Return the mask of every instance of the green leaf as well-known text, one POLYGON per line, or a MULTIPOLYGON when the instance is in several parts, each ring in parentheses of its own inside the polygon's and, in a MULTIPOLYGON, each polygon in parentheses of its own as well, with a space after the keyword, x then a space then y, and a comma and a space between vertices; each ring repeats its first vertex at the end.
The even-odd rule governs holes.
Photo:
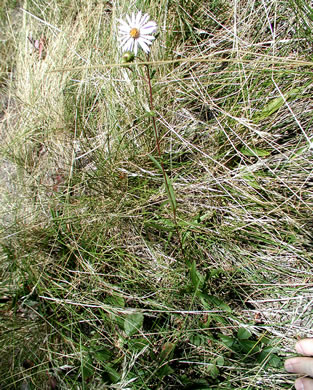
POLYGON ((164 377, 174 373, 175 371, 167 364, 163 366, 157 371, 156 375, 160 378, 160 379, 164 377))
POLYGON ((124 298, 119 296, 113 295, 105 298, 104 303, 109 305, 113 307, 117 307, 124 308, 125 306, 125 302, 124 298))
POLYGON ((95 351, 94 351, 93 355, 96 360, 100 362, 109 361, 112 357, 112 352, 108 349, 100 349, 95 351))
POLYGON ((290 159, 294 159, 300 156, 304 153, 308 151, 309 149, 307 145, 303 147, 301 147, 293 152, 290 158, 290 159))
POLYGON ((190 336, 190 343, 196 346, 205 345, 207 340, 207 338, 202 335, 196 334, 194 334, 190 336))
POLYGON ((120 314, 116 314, 111 312, 107 312, 109 313, 105 313, 106 317, 105 319, 109 320, 109 322, 111 322, 118 326, 121 329, 125 328, 124 327, 124 319, 120 314))
POLYGON ((281 358, 274 354, 270 357, 270 358, 268 362, 268 364, 272 367, 277 368, 281 368, 283 364, 281 358))
POLYGON ((102 373, 102 377, 105 382, 110 383, 116 383, 120 381, 121 377, 121 375, 113 368, 108 364, 104 366, 104 372, 102 373))
POLYGON ((125 333, 129 336, 131 336, 138 332, 141 328, 143 324, 144 316, 142 313, 134 313, 127 315, 124 320, 124 329, 125 333))
POLYGON ((281 96, 271 100, 267 105, 265 105, 259 117, 260 119, 264 119, 268 117, 280 109, 284 104, 284 100, 281 96))
POLYGON ((245 181, 252 187, 256 189, 260 189, 261 187, 258 183, 254 175, 252 174, 246 174, 242 176, 245 181))
POLYGON ((205 293, 199 293, 198 296, 199 296, 201 301, 206 308, 211 309, 212 307, 216 308, 220 308, 220 309, 229 313, 233 312, 232 311, 231 309, 225 302, 218 298, 212 295, 209 295, 205 293))
MULTIPOLYGON (((280 348, 275 344, 272 346, 268 346, 263 349, 264 352, 268 354, 275 353, 275 352, 279 352, 280 350, 280 348)), ((266 339, 265 342, 263 337, 262 340, 261 338, 263 344, 266 344, 266 339)), ((267 343, 268 345, 268 342, 267 343)))
POLYGON ((243 340, 249 339, 251 336, 251 332, 245 328, 242 327, 238 329, 237 335, 238 339, 243 340))
POLYGON ((92 362, 90 358, 88 357, 86 360, 82 361, 81 368, 82 377, 84 381, 91 377, 94 374, 95 370, 92 364, 92 362))
POLYGON ((180 378, 181 380, 185 385, 183 388, 183 390, 211 390, 212 388, 206 380, 202 379, 198 379, 190 381, 190 379, 185 376, 181 376, 180 378))
POLYGON ((209 364, 206 369, 209 375, 214 379, 216 379, 217 378, 219 374, 219 370, 215 364, 213 363, 211 364, 209 364))
POLYGON ((251 157, 265 157, 270 155, 272 153, 266 150, 252 147, 248 147, 246 148, 244 147, 240 149, 240 151, 243 155, 251 157))
POLYGON ((217 366, 223 366, 225 362, 225 360, 223 356, 219 356, 221 357, 216 358, 215 363, 217 366))
POLYGON ((139 338, 134 340, 133 339, 129 339, 128 344, 128 348, 132 351, 140 351, 148 345, 149 345, 149 341, 147 339, 143 338, 139 338))
POLYGON ((173 353, 176 346, 176 344, 175 343, 167 342, 163 344, 160 355, 159 356, 162 361, 170 359, 170 358, 173 353))
POLYGON ((243 340, 238 340, 239 345, 242 351, 243 352, 249 355, 252 354, 254 354, 261 351, 261 346, 259 342, 257 341, 245 339, 243 340))
POLYGON ((153 157, 155 156, 153 156, 149 154, 150 155, 148 155, 152 162, 156 165, 158 169, 162 172, 162 167, 160 163, 153 157))
POLYGON ((276 349, 277 348, 266 348, 262 350, 258 356, 257 359, 260 363, 264 363, 273 367, 278 368, 282 366, 283 364, 281 358, 274 353, 270 353, 276 349))
POLYGON ((209 271, 209 278, 215 279, 219 277, 219 276, 224 274, 226 272, 223 269, 219 268, 215 269, 213 269, 209 271))
POLYGON ((279 110, 285 103, 285 101, 292 100, 293 100, 302 95, 302 90, 303 92, 304 87, 300 88, 295 88, 291 90, 284 95, 284 97, 280 96, 271 100, 267 105, 265 105, 263 109, 256 119, 258 121, 265 119, 273 114, 279 110))
POLYGON ((191 265, 190 270, 190 275, 192 283, 196 289, 196 291, 199 287, 199 286, 203 284, 203 278, 201 274, 196 270, 196 264, 195 260, 194 260, 191 265))
POLYGON ((233 338, 233 337, 221 334, 219 334, 219 337, 221 341, 226 347, 231 348, 234 344, 236 341, 237 340, 233 338))
POLYGON ((154 163, 165 177, 164 178, 165 182, 165 186, 167 194, 173 210, 175 211, 177 206, 176 201, 175 193, 173 188, 171 179, 168 176, 164 170, 159 162, 151 155, 149 155, 149 157, 154 163))
POLYGON ((168 194, 173 210, 175 211, 177 207, 176 198, 174 190, 172 184, 172 180, 168 177, 166 173, 165 174, 166 179, 167 183, 167 187, 166 189, 168 193, 168 194))
POLYGON ((148 221, 144 223, 144 226, 147 227, 151 227, 159 231, 164 231, 171 232, 175 231, 175 226, 172 221, 164 219, 159 219, 157 222, 153 221, 148 221))

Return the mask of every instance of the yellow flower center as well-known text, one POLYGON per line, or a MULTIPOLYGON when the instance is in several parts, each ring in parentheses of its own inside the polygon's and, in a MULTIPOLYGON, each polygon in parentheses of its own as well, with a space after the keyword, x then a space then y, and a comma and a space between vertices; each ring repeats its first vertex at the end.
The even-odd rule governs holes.
POLYGON ((132 28, 130 31, 130 36, 135 39, 139 38, 140 34, 140 33, 139 29, 135 28, 132 28))

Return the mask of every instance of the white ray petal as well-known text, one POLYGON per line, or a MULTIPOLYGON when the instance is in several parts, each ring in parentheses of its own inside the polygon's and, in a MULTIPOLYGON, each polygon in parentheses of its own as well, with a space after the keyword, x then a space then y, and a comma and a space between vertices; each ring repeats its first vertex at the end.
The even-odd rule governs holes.
POLYGON ((140 25, 141 27, 144 26, 144 25, 150 18, 148 14, 144 14, 140 22, 140 25))
POLYGON ((151 46, 151 42, 148 42, 144 40, 142 40, 139 42, 144 44, 142 45, 147 45, 148 47, 151 46))
POLYGON ((125 21, 121 19, 117 19, 117 20, 120 24, 124 26, 129 27, 129 26, 125 21))
POLYGON ((142 27, 140 30, 141 34, 145 35, 152 34, 156 31, 156 29, 152 27, 148 28, 142 27))
POLYGON ((133 51, 134 44, 134 40, 132 39, 131 38, 128 42, 128 46, 127 44, 125 52, 126 51, 133 51))
POLYGON ((141 11, 139 11, 136 17, 135 23, 137 24, 135 25, 140 25, 140 22, 142 14, 141 11))
POLYGON ((132 24, 131 17, 130 19, 129 15, 126 15, 126 19, 128 23, 129 26, 133 25, 132 24))
POLYGON ((141 27, 145 29, 149 28, 152 28, 156 30, 157 29, 157 25, 154 21, 150 21, 148 22, 143 26, 141 27))
POLYGON ((137 42, 139 42, 139 44, 145 53, 148 54, 150 50, 148 46, 144 41, 144 40, 141 39, 137 42))
POLYGON ((121 39, 120 46, 122 48, 123 48, 130 38, 128 37, 124 38, 122 41, 121 39))
POLYGON ((138 40, 134 40, 134 54, 137 55, 138 49, 138 40))
POLYGON ((141 38, 145 40, 145 41, 149 41, 150 43, 150 45, 155 38, 154 36, 150 35, 141 35, 141 38))
POLYGON ((128 37, 128 39, 123 41, 123 42, 120 46, 122 50, 123 51, 127 51, 127 49, 129 42, 130 39, 128 37))
POLYGON ((129 33, 130 29, 131 28, 127 25, 123 26, 125 25, 121 25, 119 26, 119 30, 122 34, 123 32, 125 33, 129 33))

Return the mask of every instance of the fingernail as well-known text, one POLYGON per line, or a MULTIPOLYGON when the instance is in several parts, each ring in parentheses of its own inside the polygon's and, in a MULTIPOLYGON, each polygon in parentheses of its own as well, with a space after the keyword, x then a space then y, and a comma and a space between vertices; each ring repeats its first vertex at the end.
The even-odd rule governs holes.
POLYGON ((304 390, 304 386, 302 381, 303 380, 299 379, 295 382, 295 389, 298 390, 304 390))
POLYGON ((295 347, 297 352, 300 354, 304 354, 304 352, 301 341, 299 342, 297 342, 295 347))
POLYGON ((291 372, 295 372, 294 369, 294 365, 290 362, 287 360, 285 363, 285 367, 286 371, 291 372))

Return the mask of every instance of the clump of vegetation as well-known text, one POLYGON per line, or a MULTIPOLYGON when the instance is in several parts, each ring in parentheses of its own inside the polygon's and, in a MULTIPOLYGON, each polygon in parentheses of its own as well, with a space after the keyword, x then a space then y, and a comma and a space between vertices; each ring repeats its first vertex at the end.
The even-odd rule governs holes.
POLYGON ((1 263, 2 361, 0 372, 3 389, 172 389, 230 389, 289 388, 294 379, 283 372, 282 363, 297 337, 312 335, 312 319, 307 314, 312 294, 312 136, 311 114, 313 105, 311 68, 312 22, 308 16, 309 6, 300 1, 233 3, 226 0, 190 2, 179 0, 154 4, 147 1, 103 1, 75 2, 55 0, 40 5, 32 0, 21 6, 15 2, 6 2, 6 12, 0 12, 3 39, 11 50, 5 52, 1 42, 1 95, 4 103, 1 115, 1 263), (160 26, 149 57, 149 76, 147 72, 146 55, 141 51, 132 63, 123 63, 117 40, 117 19, 138 9, 148 14, 160 26))

